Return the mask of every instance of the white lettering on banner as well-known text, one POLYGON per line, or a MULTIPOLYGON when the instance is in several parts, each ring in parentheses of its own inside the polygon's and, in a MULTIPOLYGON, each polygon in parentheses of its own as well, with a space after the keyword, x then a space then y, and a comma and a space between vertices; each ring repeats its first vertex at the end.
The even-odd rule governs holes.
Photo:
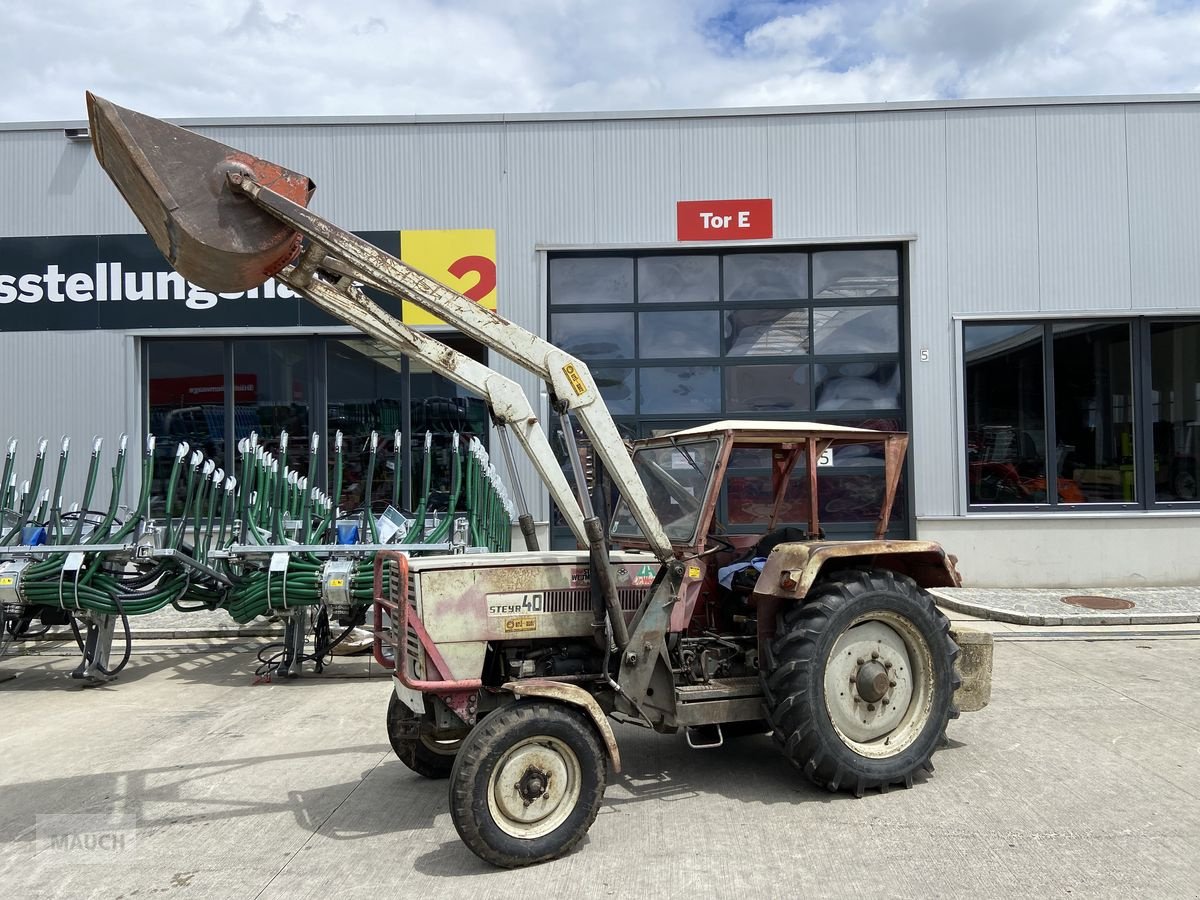
POLYGON ((80 272, 68 274, 62 272, 57 264, 49 264, 42 273, 35 272, 18 275, 0 274, 0 306, 17 302, 32 304, 44 301, 52 303, 77 302, 183 302, 188 309, 205 310, 215 307, 220 300, 295 299, 300 296, 286 285, 269 278, 263 285, 241 292, 212 293, 188 281, 175 271, 122 271, 122 263, 96 263, 94 275, 80 272))

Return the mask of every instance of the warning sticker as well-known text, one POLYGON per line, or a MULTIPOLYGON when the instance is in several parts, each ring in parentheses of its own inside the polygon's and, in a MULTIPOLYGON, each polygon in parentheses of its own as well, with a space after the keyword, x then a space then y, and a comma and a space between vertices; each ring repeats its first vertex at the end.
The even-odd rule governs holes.
POLYGON ((656 575, 656 568, 649 565, 642 565, 637 573, 631 580, 632 585, 637 587, 648 586, 652 584, 656 575))
POLYGON ((692 579, 699 578, 701 574, 701 569, 696 566, 689 566, 687 572, 688 577, 692 579))
POLYGON ((537 619, 532 616, 519 617, 505 618, 503 625, 503 629, 505 634, 537 631, 537 619))
POLYGON ((587 386, 573 364, 569 364, 562 369, 576 395, 581 396, 587 392, 587 386))
POLYGON ((15 578, 12 576, 6 576, 4 577, 0 577, 0 586, 12 586, 15 582, 15 578))
POLYGON ((493 594, 488 596, 488 617, 504 617, 518 615, 536 615, 544 612, 544 595, 538 591, 529 593, 515 593, 493 594))

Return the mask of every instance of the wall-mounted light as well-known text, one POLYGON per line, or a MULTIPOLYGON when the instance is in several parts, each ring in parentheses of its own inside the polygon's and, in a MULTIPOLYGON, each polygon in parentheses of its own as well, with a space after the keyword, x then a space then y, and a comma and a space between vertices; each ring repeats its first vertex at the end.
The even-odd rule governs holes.
POLYGON ((64 134, 67 140, 72 141, 90 141, 90 133, 88 127, 79 127, 77 128, 68 128, 64 129, 64 134))

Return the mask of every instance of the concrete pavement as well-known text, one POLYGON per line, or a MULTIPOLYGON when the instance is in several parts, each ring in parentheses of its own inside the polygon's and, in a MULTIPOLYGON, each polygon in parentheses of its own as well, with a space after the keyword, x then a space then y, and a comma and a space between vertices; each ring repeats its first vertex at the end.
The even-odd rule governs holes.
POLYGON ((950 745, 935 756, 937 771, 913 789, 855 799, 817 790, 786 765, 766 737, 740 739, 713 751, 690 751, 682 738, 619 728, 625 771, 612 776, 600 816, 581 848, 561 861, 510 873, 488 868, 461 845, 448 818, 445 783, 421 780, 392 756, 383 729, 389 682, 361 658, 338 660, 326 677, 253 686, 253 642, 196 644, 139 641, 130 668, 114 685, 86 690, 60 677, 73 664, 67 650, 41 644, 35 654, 5 661, 23 674, 0 688, 0 880, 5 896, 91 898, 511 897, 746 896, 791 897, 1196 897, 1200 887, 1200 733, 1185 675, 1200 667, 1200 629, 1184 625, 1078 629, 1087 639, 1046 638, 1075 632, 986 623, 998 635, 992 705, 951 724, 950 745), (78 813, 133 816, 133 840, 88 865, 38 839, 37 816, 78 813))

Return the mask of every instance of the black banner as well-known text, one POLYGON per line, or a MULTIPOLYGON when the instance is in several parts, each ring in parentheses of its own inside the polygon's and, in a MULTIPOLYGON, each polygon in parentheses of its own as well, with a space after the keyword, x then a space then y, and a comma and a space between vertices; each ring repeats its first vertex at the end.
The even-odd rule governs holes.
MULTIPOLYGON (((267 327, 324 327, 341 324, 273 279, 250 291, 234 294, 215 294, 188 282, 174 272, 146 234, 0 238, 0 332, 108 329, 267 327)), ((393 255, 399 254, 399 230, 358 233, 362 238, 393 255)), ((374 299, 399 318, 400 301, 372 294, 374 299)))

